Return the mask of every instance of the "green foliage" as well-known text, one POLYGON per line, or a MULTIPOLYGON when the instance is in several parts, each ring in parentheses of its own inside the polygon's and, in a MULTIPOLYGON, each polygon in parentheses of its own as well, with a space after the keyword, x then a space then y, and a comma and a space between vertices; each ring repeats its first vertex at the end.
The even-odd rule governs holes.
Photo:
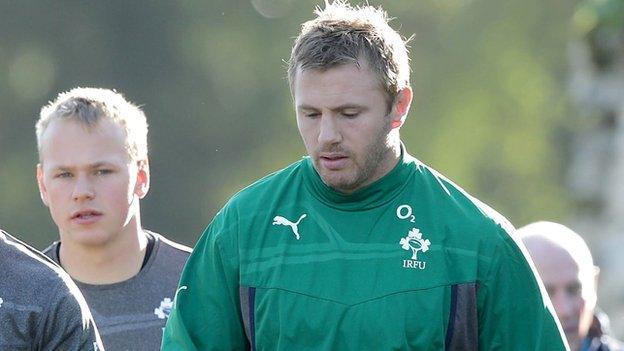
MULTIPOLYGON (((114 87, 145 108, 150 124, 151 192, 143 202, 143 225, 191 245, 228 197, 249 183, 298 159, 306 153, 299 139, 286 78, 284 60, 288 59, 291 42, 302 22, 312 17, 312 9, 323 1, 269 0, 189 2, 108 1, 104 2, 3 2, 0 6, 0 71, 7 78, 0 88, 0 226, 41 248, 58 235, 37 193, 34 170, 37 159, 33 128, 39 108, 59 92, 77 86, 114 87)), ((400 0, 383 3, 395 20, 391 23, 407 37, 416 33, 411 50, 415 102, 402 134, 409 151, 509 217, 517 226, 538 219, 558 219, 568 215, 572 205, 565 192, 565 153, 557 137, 569 121, 565 76, 568 27, 575 6, 572 2, 527 0, 419 1, 400 0)))

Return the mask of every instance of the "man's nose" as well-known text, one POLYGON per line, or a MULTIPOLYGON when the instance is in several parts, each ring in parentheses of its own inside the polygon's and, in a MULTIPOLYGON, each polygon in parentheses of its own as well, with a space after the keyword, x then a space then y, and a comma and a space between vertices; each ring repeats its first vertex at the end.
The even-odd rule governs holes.
POLYGON ((318 141, 321 145, 334 144, 338 143, 342 140, 342 136, 340 130, 339 123, 335 116, 327 115, 321 116, 319 130, 318 141))
POLYGON ((563 291, 552 294, 551 299, 556 312, 559 318, 562 323, 568 318, 569 318, 575 314, 575 303, 574 299, 569 296, 564 292, 563 291))
POLYGON ((95 194, 92 182, 86 177, 77 177, 75 183, 73 191, 72 198, 76 201, 80 201, 89 199, 93 198, 95 194))

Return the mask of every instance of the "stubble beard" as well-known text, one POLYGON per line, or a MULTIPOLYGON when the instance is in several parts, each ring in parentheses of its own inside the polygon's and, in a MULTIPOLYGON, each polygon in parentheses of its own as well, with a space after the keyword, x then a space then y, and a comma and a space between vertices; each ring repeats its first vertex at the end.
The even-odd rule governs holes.
POLYGON ((343 170, 338 174, 331 174, 336 172, 329 171, 321 168, 318 156, 314 159, 315 166, 324 183, 334 189, 346 194, 354 192, 370 184, 384 176, 388 172, 382 173, 382 169, 387 166, 387 159, 392 151, 392 147, 389 142, 388 135, 390 129, 389 125, 384 124, 384 128, 377 134, 375 138, 365 149, 359 159, 349 150, 338 147, 332 150, 342 152, 349 156, 351 165, 349 170, 343 170), (363 157, 362 162, 359 161, 363 157))

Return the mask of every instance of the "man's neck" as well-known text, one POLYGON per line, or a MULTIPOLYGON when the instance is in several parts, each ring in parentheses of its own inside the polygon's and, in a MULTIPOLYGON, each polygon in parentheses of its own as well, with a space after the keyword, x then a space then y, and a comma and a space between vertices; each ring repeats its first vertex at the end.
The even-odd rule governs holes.
POLYGON ((72 278, 83 283, 98 285, 111 284, 127 280, 139 273, 145 256, 148 239, 144 231, 138 226, 127 226, 117 237, 116 240, 112 240, 102 245, 83 245, 69 240, 61 241, 59 253, 59 262, 72 278))
POLYGON ((391 172, 398 163, 402 157, 403 149, 402 144, 397 134, 396 139, 391 142, 391 145, 388 149, 386 155, 383 159, 379 164, 375 174, 372 175, 365 183, 359 184, 356 188, 346 189, 340 189, 332 187, 335 190, 344 194, 351 194, 361 189, 366 187, 387 175, 387 174, 391 172))

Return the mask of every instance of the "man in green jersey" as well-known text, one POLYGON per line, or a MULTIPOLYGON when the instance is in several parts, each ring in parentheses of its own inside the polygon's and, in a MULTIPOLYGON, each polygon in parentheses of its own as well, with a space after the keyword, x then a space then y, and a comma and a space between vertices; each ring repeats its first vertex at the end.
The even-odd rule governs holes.
POLYGON ((509 236, 513 228, 505 219, 435 171, 409 155, 398 134, 412 101, 407 50, 403 38, 389 26, 385 11, 368 6, 354 8, 338 0, 317 11, 317 18, 305 23, 294 44, 288 70, 298 127, 309 156, 251 185, 234 196, 210 223, 186 264, 163 341, 163 350, 562 350, 567 349, 549 301, 519 245, 509 236))

